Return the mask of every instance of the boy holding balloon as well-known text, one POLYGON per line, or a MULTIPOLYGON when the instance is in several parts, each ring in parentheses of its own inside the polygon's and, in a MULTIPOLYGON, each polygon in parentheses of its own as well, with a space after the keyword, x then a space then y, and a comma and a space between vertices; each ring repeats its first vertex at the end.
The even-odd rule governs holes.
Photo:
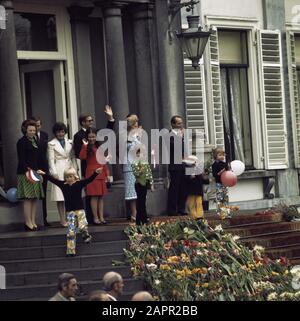
POLYGON ((213 151, 214 164, 213 162, 212 169, 212 173, 215 179, 216 183, 216 203, 217 207, 216 211, 219 216, 223 219, 227 218, 231 218, 230 208, 228 206, 229 199, 228 196, 228 187, 223 185, 222 181, 221 180, 221 176, 224 172, 229 170, 229 166, 227 162, 225 160, 225 152, 222 148, 218 148, 213 151))

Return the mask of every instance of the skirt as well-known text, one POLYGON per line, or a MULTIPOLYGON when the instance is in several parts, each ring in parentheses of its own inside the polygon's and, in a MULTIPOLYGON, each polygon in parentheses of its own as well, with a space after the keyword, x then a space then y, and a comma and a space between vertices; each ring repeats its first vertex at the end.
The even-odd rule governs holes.
POLYGON ((89 196, 102 196, 106 195, 108 191, 107 190, 106 181, 103 179, 97 179, 97 178, 89 184, 87 185, 86 190, 86 195, 89 196))
POLYGON ((132 171, 128 172, 124 172, 125 190, 125 200, 133 200, 137 199, 137 196, 135 188, 135 184, 136 180, 134 175, 132 171))
POLYGON ((33 183, 27 180, 26 175, 17 175, 17 198, 20 199, 40 199, 44 198, 44 194, 42 184, 42 182, 37 182, 33 183))

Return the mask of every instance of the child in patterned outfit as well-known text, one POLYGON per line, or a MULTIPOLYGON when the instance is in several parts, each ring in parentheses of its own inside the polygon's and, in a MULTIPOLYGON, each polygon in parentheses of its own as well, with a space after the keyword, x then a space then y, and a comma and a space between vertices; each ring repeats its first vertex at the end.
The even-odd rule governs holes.
POLYGON ((132 169, 136 180, 135 184, 135 188, 137 196, 137 206, 136 225, 146 224, 148 222, 146 206, 146 199, 148 187, 153 193, 154 189, 154 183, 152 173, 150 166, 144 157, 145 153, 145 150, 142 144, 137 153, 138 159, 132 163, 132 169))
POLYGON ((218 148, 214 150, 213 155, 215 161, 214 162, 212 166, 212 173, 215 179, 216 183, 216 204, 217 208, 216 211, 219 216, 223 219, 232 217, 231 216, 230 212, 230 208, 228 205, 229 200, 228 195, 228 187, 224 186, 221 181, 221 176, 224 171, 229 170, 229 167, 227 162, 225 162, 225 152, 222 148, 218 148))
POLYGON ((76 230, 78 229, 82 234, 83 239, 85 243, 89 243, 91 240, 91 236, 88 232, 87 222, 82 199, 81 193, 83 188, 90 183, 102 172, 102 168, 96 169, 94 173, 88 178, 80 181, 74 168, 70 168, 64 172, 64 177, 65 181, 58 180, 49 175, 46 174, 42 171, 36 171, 40 175, 44 175, 51 182, 59 187, 62 191, 65 201, 66 212, 67 218, 68 227, 67 238, 67 256, 71 257, 76 255, 76 230))

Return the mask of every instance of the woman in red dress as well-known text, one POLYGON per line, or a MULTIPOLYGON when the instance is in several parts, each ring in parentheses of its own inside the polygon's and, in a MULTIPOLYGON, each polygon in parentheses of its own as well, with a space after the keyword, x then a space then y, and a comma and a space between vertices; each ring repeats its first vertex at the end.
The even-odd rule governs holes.
POLYGON ((99 174, 93 182, 87 185, 86 192, 87 196, 91 196, 91 207, 93 215, 94 224, 97 225, 106 224, 104 217, 104 205, 103 196, 107 194, 107 188, 106 184, 108 179, 109 174, 109 170, 107 164, 99 164, 96 157, 97 150, 99 146, 98 142, 96 141, 97 131, 95 128, 89 128, 86 133, 88 141, 83 140, 83 144, 80 153, 79 158, 82 160, 86 160, 87 164, 85 178, 89 177, 97 168, 102 167, 103 169, 102 173, 99 174))

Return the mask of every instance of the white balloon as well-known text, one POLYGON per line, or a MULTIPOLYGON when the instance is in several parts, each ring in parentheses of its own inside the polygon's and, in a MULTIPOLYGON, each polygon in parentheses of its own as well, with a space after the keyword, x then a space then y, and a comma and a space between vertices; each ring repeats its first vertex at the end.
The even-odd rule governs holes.
POLYGON ((235 160, 231 162, 231 170, 238 176, 242 174, 245 170, 245 164, 242 162, 238 160, 235 160))

